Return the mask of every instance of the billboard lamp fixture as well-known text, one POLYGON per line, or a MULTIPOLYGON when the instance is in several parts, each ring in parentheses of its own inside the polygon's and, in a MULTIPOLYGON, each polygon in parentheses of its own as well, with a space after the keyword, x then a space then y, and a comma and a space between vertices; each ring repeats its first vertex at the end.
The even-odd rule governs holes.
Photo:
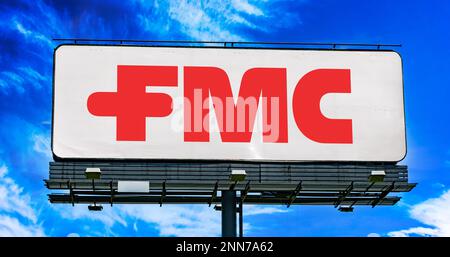
POLYGON ((373 183, 376 182, 383 182, 386 174, 384 170, 373 170, 370 175, 369 177, 369 181, 373 183))
POLYGON ((85 173, 86 178, 88 179, 92 179, 92 180, 96 179, 100 179, 101 175, 101 171, 100 168, 86 168, 85 173))
POLYGON ((353 212, 354 208, 351 206, 341 206, 337 209, 341 212, 353 212))
POLYGON ((97 205, 94 203, 93 205, 89 205, 88 208, 89 211, 102 211, 103 207, 102 205, 97 205))
POLYGON ((245 180, 246 176, 247 175, 245 170, 232 170, 230 176, 230 181, 236 182, 243 181, 245 180))

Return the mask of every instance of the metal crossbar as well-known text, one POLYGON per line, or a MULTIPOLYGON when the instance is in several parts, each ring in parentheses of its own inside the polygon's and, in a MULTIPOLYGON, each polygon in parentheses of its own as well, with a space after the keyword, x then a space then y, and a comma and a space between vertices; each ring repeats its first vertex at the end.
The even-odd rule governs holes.
POLYGON ((353 189, 353 183, 355 182, 351 182, 351 183, 342 193, 339 197, 338 201, 336 202, 334 208, 335 206, 335 208, 339 206, 351 192, 353 189))
POLYGON ((214 187, 211 197, 210 201, 208 202, 208 206, 211 206, 211 204, 214 200, 216 196, 217 198, 218 184, 219 182, 217 181, 214 186, 214 187))
POLYGON ((381 201, 386 198, 387 195, 391 192, 392 192, 395 186, 395 182, 392 182, 392 184, 388 186, 385 190, 382 191, 377 199, 375 199, 371 205, 372 205, 372 209, 373 208, 381 202, 379 201, 381 201))
POLYGON ((287 208, 291 207, 290 206, 294 201, 296 197, 297 197, 301 190, 302 186, 302 181, 300 181, 297 186, 296 188, 289 197, 289 199, 287 204, 287 208))
POLYGON ((163 44, 180 45, 219 45, 226 47, 238 48, 241 46, 245 47, 254 46, 264 47, 272 45, 273 46, 306 47, 328 47, 335 50, 338 47, 366 47, 373 48, 377 50, 381 50, 381 47, 403 47, 399 44, 366 43, 326 42, 269 42, 257 41, 253 42, 245 41, 209 41, 187 40, 147 40, 125 39, 101 39, 79 38, 54 38, 53 41, 62 42, 71 42, 75 44, 92 43, 100 44, 103 43, 109 43, 121 45, 130 44, 142 44, 146 45, 155 44, 165 45, 163 44))

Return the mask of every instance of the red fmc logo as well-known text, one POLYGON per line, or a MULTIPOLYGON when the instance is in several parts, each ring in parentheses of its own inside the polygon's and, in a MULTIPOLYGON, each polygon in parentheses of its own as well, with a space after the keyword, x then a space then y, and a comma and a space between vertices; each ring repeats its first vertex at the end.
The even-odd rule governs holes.
MULTIPOLYGON (((210 142, 209 125, 210 99, 212 102, 223 142, 251 142, 256 114, 262 99, 263 142, 288 143, 287 90, 286 68, 253 68, 246 71, 243 75, 237 100, 233 95, 227 72, 217 67, 187 66, 183 68, 184 84, 184 142, 210 142)), ((87 102, 88 111, 95 116, 116 116, 117 131, 116 141, 146 141, 146 117, 165 117, 173 112, 173 98, 167 94, 146 92, 147 86, 157 86, 178 87, 178 66, 136 66, 118 65, 117 70, 117 92, 97 92, 90 95, 87 102)), ((320 108, 321 98, 328 93, 351 93, 350 69, 317 69, 309 72, 298 81, 292 97, 292 107, 294 119, 299 130, 309 139, 321 143, 332 143, 351 144, 353 140, 352 119, 331 119, 324 116, 320 108)))

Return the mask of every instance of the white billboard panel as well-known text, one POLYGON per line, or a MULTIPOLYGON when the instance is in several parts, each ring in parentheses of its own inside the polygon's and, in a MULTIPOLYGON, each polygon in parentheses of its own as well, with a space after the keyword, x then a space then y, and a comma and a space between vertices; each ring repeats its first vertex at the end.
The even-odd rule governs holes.
POLYGON ((154 159, 288 161, 398 161, 405 157, 406 148, 401 57, 394 51, 380 51, 308 50, 165 47, 64 45, 55 49, 54 72, 54 103, 52 149, 55 156, 61 158, 88 159, 154 159))

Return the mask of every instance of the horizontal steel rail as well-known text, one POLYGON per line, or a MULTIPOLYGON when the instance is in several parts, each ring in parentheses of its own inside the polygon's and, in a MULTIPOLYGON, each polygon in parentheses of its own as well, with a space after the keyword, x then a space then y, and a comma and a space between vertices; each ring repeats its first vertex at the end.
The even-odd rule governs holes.
MULTIPOLYGON (((160 204, 161 196, 113 196, 113 204, 160 204)), ((164 200, 164 204, 177 204, 181 203, 186 204, 206 204, 210 199, 210 197, 169 196, 165 196, 164 200)), ((337 198, 296 198, 290 205, 332 205, 336 202, 337 198)), ((75 204, 88 204, 94 202, 98 204, 111 204, 110 196, 103 196, 98 195, 94 196, 77 196, 73 199, 75 204)), ((265 198, 248 196, 245 201, 246 204, 280 204, 284 205, 287 204, 286 199, 282 198, 269 197, 265 198)), ((373 201, 378 197, 362 198, 349 197, 340 204, 345 205, 371 205, 373 201)), ((51 203, 63 203, 68 204, 73 203, 69 194, 50 194, 49 197, 51 203)), ((399 201, 401 197, 386 197, 377 204, 380 205, 393 205, 399 201)), ((217 197, 213 201, 214 205, 221 202, 221 197, 217 197)))
POLYGON ((240 47, 257 46, 261 48, 269 46, 288 47, 326 47, 334 49, 338 47, 356 47, 373 48, 379 50, 383 47, 395 48, 403 46, 399 44, 365 43, 328 42, 269 42, 257 41, 253 42, 245 41, 208 41, 186 40, 147 40, 125 39, 101 39, 79 38, 54 38, 53 41, 60 42, 71 42, 77 44, 90 43, 103 44, 105 43, 123 45, 135 44, 140 45, 140 44, 149 45, 170 45, 174 46, 179 45, 202 45, 206 46, 210 45, 219 45, 225 47, 234 47, 238 48, 240 47))

